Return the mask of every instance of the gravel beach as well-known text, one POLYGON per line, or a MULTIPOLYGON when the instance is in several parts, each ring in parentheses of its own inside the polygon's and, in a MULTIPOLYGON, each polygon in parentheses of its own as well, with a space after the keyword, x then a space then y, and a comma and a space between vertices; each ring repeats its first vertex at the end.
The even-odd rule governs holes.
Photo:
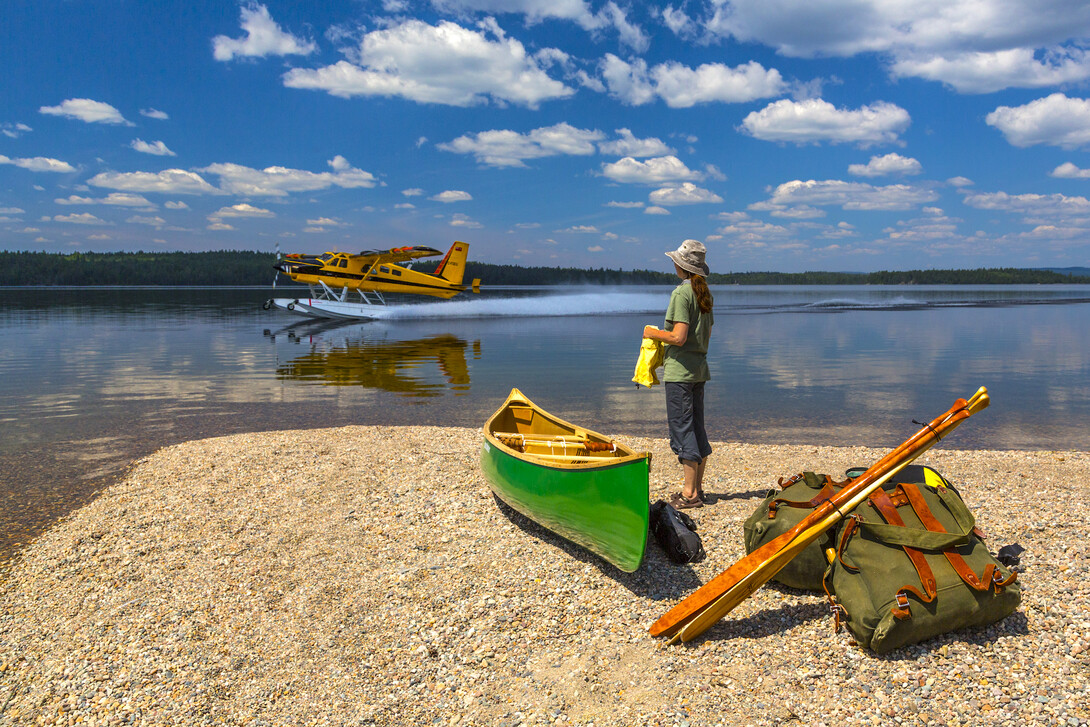
MULTIPOLYGON (((478 469, 480 431, 466 428, 354 426, 334 429, 235 435, 174 445, 134 463, 123 479, 30 544, 0 575, 0 725, 738 725, 1090 725, 1090 454, 1083 452, 956 451, 956 435, 921 458, 958 486, 994 551, 1011 542, 1022 545, 1022 606, 1006 620, 876 656, 836 632, 824 596, 766 586, 698 640, 674 647, 648 636, 647 629, 663 612, 744 554, 741 525, 778 478, 809 469, 841 477, 847 467, 872 464, 887 450, 719 443, 707 466, 705 488, 715 502, 693 511, 708 557, 698 564, 676 565, 652 541, 641 569, 627 575, 497 503, 478 469)), ((617 439, 653 453, 651 500, 677 491, 681 472, 664 439, 628 438, 617 439)))

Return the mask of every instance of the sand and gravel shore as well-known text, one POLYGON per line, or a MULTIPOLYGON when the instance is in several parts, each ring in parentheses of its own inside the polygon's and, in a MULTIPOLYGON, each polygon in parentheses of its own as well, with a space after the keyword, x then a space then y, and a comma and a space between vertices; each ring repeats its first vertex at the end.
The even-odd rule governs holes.
MULTIPOLYGON (((121 481, 31 544, 0 578, 0 725, 791 725, 1087 725, 1090 721, 1090 453, 932 450, 924 459, 958 485, 995 551, 1009 542, 1023 545, 1023 601, 1017 613, 990 627, 957 632, 880 657, 854 646, 845 632, 836 635, 823 597, 767 586, 704 636, 684 647, 649 638, 647 628, 662 612, 743 555, 741 524, 778 477, 807 469, 841 475, 847 467, 874 462, 885 450, 721 443, 709 463, 705 488, 717 501, 693 512, 709 556, 702 562, 679 567, 652 544, 640 570, 627 575, 497 504, 478 470, 478 430, 422 427, 348 427, 336 429, 237 435, 171 446, 137 462, 121 481)), ((676 491, 679 471, 664 440, 618 437, 654 453, 651 499, 676 491)))

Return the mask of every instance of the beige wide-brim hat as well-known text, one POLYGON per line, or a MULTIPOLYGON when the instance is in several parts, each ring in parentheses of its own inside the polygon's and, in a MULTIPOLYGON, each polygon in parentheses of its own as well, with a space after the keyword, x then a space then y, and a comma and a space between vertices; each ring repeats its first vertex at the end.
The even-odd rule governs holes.
POLYGON ((691 273, 707 277, 711 271, 705 261, 706 249, 704 245, 696 240, 688 239, 683 241, 677 250, 664 253, 679 267, 691 273))

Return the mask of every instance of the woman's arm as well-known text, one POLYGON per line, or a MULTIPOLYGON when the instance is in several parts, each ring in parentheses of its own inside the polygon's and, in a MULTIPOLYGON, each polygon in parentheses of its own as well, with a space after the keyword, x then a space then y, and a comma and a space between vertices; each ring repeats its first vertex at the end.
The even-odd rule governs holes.
POLYGON ((658 329, 652 326, 645 326, 643 337, 661 341, 670 345, 681 346, 686 342, 689 329, 689 323, 674 322, 672 329, 670 331, 658 329))

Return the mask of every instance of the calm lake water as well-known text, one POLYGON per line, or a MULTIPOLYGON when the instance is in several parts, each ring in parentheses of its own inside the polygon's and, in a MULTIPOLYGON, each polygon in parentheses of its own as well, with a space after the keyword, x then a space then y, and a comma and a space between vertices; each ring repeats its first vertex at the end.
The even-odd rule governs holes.
MULTIPOLYGON (((0 558, 63 514, 88 501, 133 459, 179 441, 237 432, 365 424, 424 424, 480 426, 514 386, 559 416, 608 433, 665 437, 665 411, 661 389, 637 389, 631 380, 644 323, 661 325, 670 287, 492 289, 463 300, 395 306, 384 321, 328 323, 262 309, 268 289, 0 289, 0 558)), ((708 424, 713 440, 895 446, 918 428, 911 420, 928 420, 983 385, 992 393, 992 407, 959 429, 947 445, 952 448, 1086 450, 1090 428, 1090 286, 716 287, 716 323, 709 355, 713 377, 707 392, 708 424)))

